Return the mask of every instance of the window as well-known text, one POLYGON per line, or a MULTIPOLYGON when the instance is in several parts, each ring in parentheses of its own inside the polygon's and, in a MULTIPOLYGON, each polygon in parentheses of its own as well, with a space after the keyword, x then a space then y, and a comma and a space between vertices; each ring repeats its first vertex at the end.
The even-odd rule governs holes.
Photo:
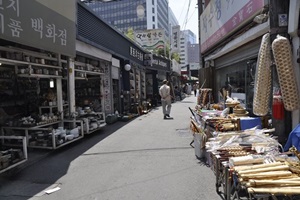
POLYGON ((155 13, 155 8, 152 8, 152 13, 155 13))
POLYGON ((155 22, 155 16, 153 16, 152 19, 153 22, 155 22))

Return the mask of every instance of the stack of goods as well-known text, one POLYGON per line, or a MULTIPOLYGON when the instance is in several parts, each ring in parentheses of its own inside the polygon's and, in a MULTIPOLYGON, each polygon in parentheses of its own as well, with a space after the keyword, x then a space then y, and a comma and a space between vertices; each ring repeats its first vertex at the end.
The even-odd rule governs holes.
POLYGON ((225 132, 228 131, 233 131, 238 130, 237 120, 228 118, 217 117, 213 117, 213 118, 206 119, 206 123, 210 126, 212 127, 217 131, 225 132))
MULTIPOLYGON (((242 165, 233 167, 234 173, 237 177, 241 185, 246 188, 248 193, 259 194, 267 194, 278 195, 276 194, 285 195, 291 195, 300 194, 300 189, 299 191, 300 183, 300 179, 299 174, 294 173, 291 167, 291 163, 275 160, 275 162, 259 164, 255 165, 242 165)), ((298 165, 298 173, 299 171, 299 163, 298 165)))
POLYGON ((19 149, 7 149, 9 150, 1 151, 0 152, 0 170, 4 169, 15 163, 19 162, 19 161, 24 159, 24 157, 23 152, 19 149))
MULTIPOLYGON (((228 132, 215 132, 212 134, 216 137, 209 138, 206 144, 206 150, 214 154, 221 155, 227 159, 234 154, 229 155, 228 153, 224 154, 224 150, 228 150, 233 148, 239 151, 238 153, 246 155, 254 155, 259 156, 267 154, 269 152, 279 152, 278 148, 279 142, 265 133, 269 130, 257 130, 234 131, 228 132)), ((238 154, 234 155, 237 156, 238 154)))
POLYGON ((250 112, 246 111, 246 109, 239 104, 237 105, 233 108, 233 116, 236 117, 241 117, 248 116, 249 113, 250 112))
POLYGON ((197 104, 199 105, 203 108, 209 108, 210 103, 214 102, 213 101, 212 93, 212 89, 208 88, 203 88, 205 89, 200 89, 199 91, 199 95, 197 99, 197 104))
POLYGON ((227 161, 230 159, 228 158, 235 157, 244 156, 254 154, 256 154, 256 151, 251 148, 253 147, 245 147, 241 146, 237 145, 239 146, 223 147, 217 150, 220 157, 220 161, 227 161))

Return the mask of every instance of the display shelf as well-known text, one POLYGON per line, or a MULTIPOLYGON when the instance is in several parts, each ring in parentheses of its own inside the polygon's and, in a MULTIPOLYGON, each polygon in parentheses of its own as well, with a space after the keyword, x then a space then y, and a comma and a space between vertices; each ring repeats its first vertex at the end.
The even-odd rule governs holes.
MULTIPOLYGON (((6 135, 4 130, 19 130, 24 131, 24 134, 26 139, 26 143, 28 148, 50 149, 56 149, 69 144, 73 142, 83 138, 84 136, 83 129, 81 128, 79 130, 80 132, 78 136, 73 139, 68 141, 62 136, 58 134, 54 133, 54 128, 52 127, 46 127, 56 124, 60 123, 63 124, 67 123, 72 124, 76 124, 80 125, 80 127, 83 127, 83 121, 81 120, 61 120, 63 121, 59 121, 42 125, 28 128, 24 127, 2 127, 2 135, 6 135), (33 139, 36 137, 37 138, 39 137, 44 139, 42 139, 44 143, 41 145, 35 145, 36 142, 37 144, 38 139, 33 139), (63 141, 60 143, 58 143, 58 139, 59 140, 63 141)), ((6 146, 11 145, 12 144, 2 144, 6 146)))
POLYGON ((76 119, 78 120, 82 120, 83 122, 83 130, 84 134, 90 134, 96 131, 101 129, 105 126, 106 126, 105 118, 105 114, 102 112, 96 112, 94 113, 90 113, 81 115, 76 119))
POLYGON ((55 75, 51 75, 37 74, 20 74, 16 75, 19 77, 32 78, 62 78, 62 76, 55 75))
MULTIPOLYGON (((0 163, 0 174, 17 166, 27 161, 28 157, 27 153, 27 149, 26 138, 21 136, 0 136, 2 142, 3 144, 5 140, 21 140, 22 145, 22 153, 23 155, 16 161, 14 161, 8 162, 8 158, 5 158, 5 157, 1 155, 0 158, 1 162, 0 163), (7 165, 8 166, 3 166, 3 165, 7 165), (3 161, 7 160, 6 161, 6 162, 3 161)), ((10 147, 12 147, 11 145, 10 147)))
MULTIPOLYGON (((44 109, 49 110, 49 113, 53 114, 51 113, 53 113, 53 109, 57 109, 58 108, 57 104, 56 106, 39 106, 39 114, 41 115, 42 114, 42 110, 46 110, 44 109)), ((64 104, 63 107, 67 107, 68 105, 69 104, 64 104)))
POLYGON ((75 69, 75 72, 80 72, 85 74, 96 75, 104 75, 104 73, 92 71, 84 70, 75 69))

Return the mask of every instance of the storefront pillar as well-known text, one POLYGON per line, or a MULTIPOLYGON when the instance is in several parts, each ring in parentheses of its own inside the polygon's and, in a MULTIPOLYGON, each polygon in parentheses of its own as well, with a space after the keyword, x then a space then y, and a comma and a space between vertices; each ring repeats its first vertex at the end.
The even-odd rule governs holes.
POLYGON ((60 113, 60 117, 62 120, 64 116, 63 115, 63 102, 62 87, 62 80, 61 78, 57 78, 56 80, 57 92, 57 100, 58 112, 60 113))
POLYGON ((76 108, 75 99, 75 68, 74 59, 70 58, 68 58, 68 95, 69 113, 71 117, 75 112, 76 108))

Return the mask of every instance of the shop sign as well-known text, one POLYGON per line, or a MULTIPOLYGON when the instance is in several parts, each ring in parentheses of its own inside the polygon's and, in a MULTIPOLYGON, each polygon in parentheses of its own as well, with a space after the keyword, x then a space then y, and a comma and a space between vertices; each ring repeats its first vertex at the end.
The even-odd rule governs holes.
POLYGON ((140 51, 131 46, 130 47, 130 56, 131 56, 138 59, 138 60, 143 61, 144 54, 142 54, 144 53, 140 51))
POLYGON ((105 63, 104 70, 104 81, 103 85, 104 91, 104 108, 106 113, 110 113, 112 112, 111 91, 111 86, 110 69, 110 65, 107 63, 105 63))
POLYGON ((250 21, 253 17, 259 13, 266 3, 265 4, 265 0, 211 0, 200 17, 201 53, 205 52, 222 40, 223 40, 243 25, 250 21))
POLYGON ((69 16, 64 16, 64 14, 50 8, 56 8, 60 6, 68 6, 68 14, 76 11, 76 2, 70 0, 61 2, 56 0, 47 2, 47 6, 34 0, 0 0, 0 38, 18 43, 54 52, 73 57, 75 57, 75 35, 76 31, 75 22, 75 13, 73 18, 69 16))
POLYGON ((172 35, 171 42, 172 46, 171 48, 172 52, 179 52, 180 40, 180 27, 178 24, 177 26, 173 26, 172 29, 172 35))
POLYGON ((165 47, 165 33, 163 29, 150 29, 146 30, 142 30, 136 31, 134 33, 135 42, 136 42, 145 49, 151 51, 152 51, 155 49, 164 49, 165 47))
POLYGON ((167 68, 168 65, 166 64, 168 63, 161 60, 159 60, 153 59, 152 62, 152 64, 160 66, 164 68, 167 68))

